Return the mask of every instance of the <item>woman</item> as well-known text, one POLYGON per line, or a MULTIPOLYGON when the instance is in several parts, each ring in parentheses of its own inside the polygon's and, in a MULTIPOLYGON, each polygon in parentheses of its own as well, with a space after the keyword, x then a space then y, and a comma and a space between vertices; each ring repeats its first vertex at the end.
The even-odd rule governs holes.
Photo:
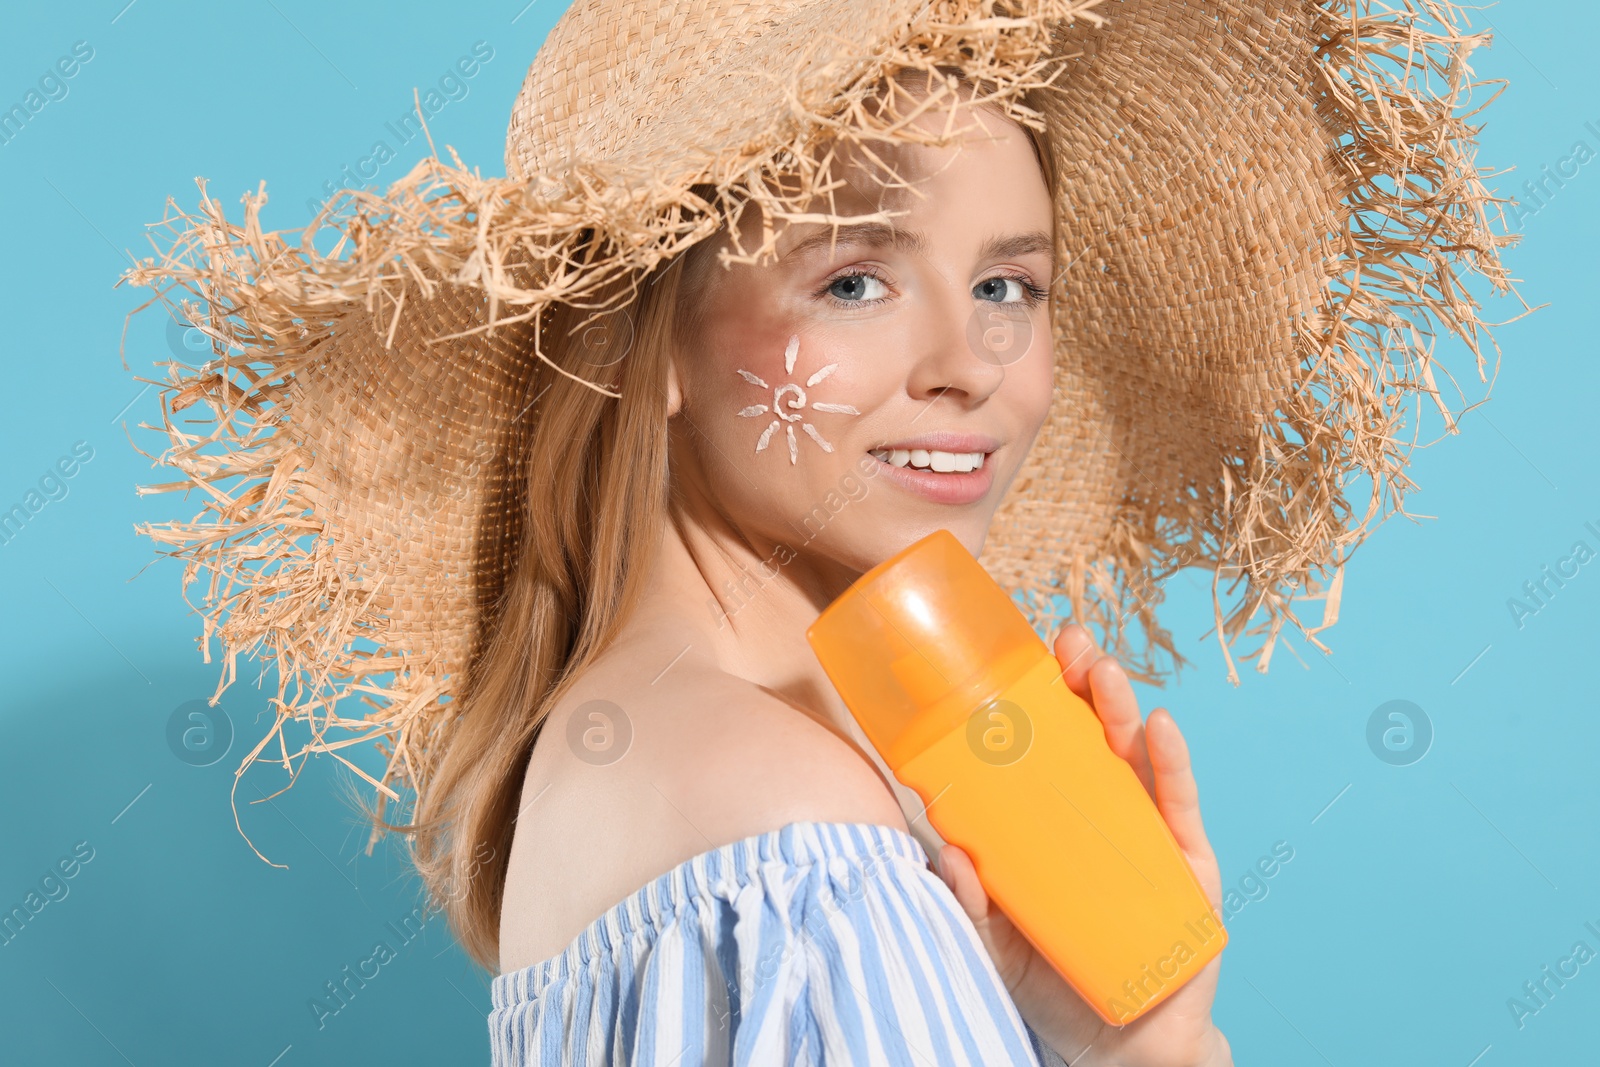
MULTIPOLYGON (((784 826, 826 850, 913 835, 939 863, 1027 1023, 1057 1053, 1074 1061, 1088 1047, 1116 1063, 1227 1064, 1227 1044, 1208 1016, 1219 964, 1121 1032, 1103 1024, 988 901, 964 852, 940 842, 913 791, 899 786, 827 680, 804 638, 805 627, 858 575, 935 528, 949 528, 977 555, 1001 495, 1014 478, 1049 411, 1052 377, 1048 288, 1055 271, 1052 202, 1042 158, 1027 130, 993 109, 976 109, 973 133, 949 148, 893 147, 877 155, 912 186, 884 189, 870 165, 849 150, 835 209, 851 216, 897 211, 893 226, 797 224, 779 236, 777 264, 719 269, 713 257, 728 239, 699 243, 649 285, 622 389, 658 398, 668 419, 669 505, 649 552, 635 551, 642 594, 609 642, 547 707, 521 792, 502 908, 494 1028, 505 1049, 540 1045, 555 1030, 608 1033, 626 988, 676 976, 685 945, 732 947, 718 932, 758 922, 785 881, 806 878, 823 858, 778 851, 768 869, 740 869, 734 853, 774 848, 784 826), (670 901, 641 902, 647 947, 601 943, 624 917, 624 898, 676 867, 688 882, 670 901), (970 347, 968 326, 991 310, 1032 343, 999 353, 970 347), (696 877, 712 848, 732 883, 715 892, 696 877), (589 747, 568 747, 573 717, 581 718, 589 747), (966 473, 933 470, 977 456, 983 465, 966 473), (793 449, 771 430, 796 427, 793 449), (832 493, 846 501, 835 513, 820 504, 832 493)), ((985 1062, 1014 1062, 1023 1049, 988 966, 958 982, 948 974, 982 957, 903 955, 886 947, 825 996, 806 990, 819 976, 795 965, 766 981, 712 966, 705 1004, 688 1005, 698 1022, 744 1004, 743 1019, 667 1039, 692 1062, 724 1062, 749 1027, 766 1036, 740 1050, 739 1062, 786 1062, 810 1026, 826 1035, 809 1056, 832 1063, 860 1044, 894 1058, 929 1053, 968 1026, 985 1062), (855 1030, 836 999, 861 1000, 861 987, 875 991, 855 1030), (903 976, 922 969, 925 987, 903 976)), ((1070 684, 1105 715, 1109 737, 1148 783, 1217 907, 1218 867, 1202 830, 1181 734, 1164 711, 1154 714, 1149 746, 1126 675, 1074 625, 1055 642, 1070 684)), ((852 938, 894 939, 871 916, 880 893, 904 898, 905 919, 954 947, 970 934, 931 871, 916 874, 915 845, 898 841, 888 871, 830 926, 812 932, 798 919, 753 954, 758 959, 808 940, 831 954, 852 938)), ((946 105, 917 116, 930 131, 967 121, 946 105)), ((682 1017, 682 993, 640 1010, 682 1017)), ((573 505, 552 495, 532 506, 555 515, 573 505)), ((638 1055, 634 1035, 620 1033, 615 1056, 638 1055)))
POLYGON ((1478 350, 1476 309, 1457 274, 1507 287, 1473 158, 1466 53, 1449 5, 1367 14, 1360 0, 578 0, 549 35, 513 109, 503 180, 431 157, 382 195, 351 190, 327 207, 344 239, 329 252, 262 231, 262 193, 230 224, 213 199, 130 278, 189 286, 219 358, 173 371, 165 458, 206 490, 207 513, 146 531, 212 574, 207 626, 217 626, 229 659, 264 642, 280 669, 279 721, 245 758, 295 758, 352 744, 329 726, 384 739, 378 827, 409 833, 429 893, 468 950, 497 969, 490 1020, 496 1062, 1230 1063, 1228 1043, 1209 1018, 1218 963, 1120 1030, 1104 1026, 994 907, 963 853, 935 834, 841 704, 804 642, 804 628, 853 578, 934 528, 949 528, 1052 634, 1067 685, 1092 703, 1113 749, 1139 774, 1215 906, 1218 871, 1198 814, 1194 777, 1173 719, 1159 708, 1145 725, 1127 677, 1155 678, 1152 651, 1182 661, 1154 617, 1162 578, 1189 562, 1246 582, 1226 611, 1213 585, 1218 645, 1264 631, 1258 670, 1287 622, 1314 641, 1336 615, 1339 570, 1365 525, 1343 489, 1357 474, 1399 506, 1400 398, 1425 390, 1447 415, 1426 334, 1432 320, 1478 350), (416 792, 410 822, 382 822, 383 802, 416 792), (1325 619, 1306 629, 1296 597, 1327 595, 1325 619), (217 429, 201 434, 180 410, 204 403, 217 429), (283 727, 299 716, 313 736, 291 753, 283 727))

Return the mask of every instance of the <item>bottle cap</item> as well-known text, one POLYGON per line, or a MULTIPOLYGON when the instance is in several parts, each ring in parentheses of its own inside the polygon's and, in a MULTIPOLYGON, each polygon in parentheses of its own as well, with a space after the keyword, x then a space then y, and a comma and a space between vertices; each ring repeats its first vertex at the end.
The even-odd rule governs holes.
POLYGON ((847 706, 892 770, 916 754, 1010 685, 1039 656, 1051 653, 1004 591, 953 534, 941 528, 860 576, 807 630, 807 640, 847 706))

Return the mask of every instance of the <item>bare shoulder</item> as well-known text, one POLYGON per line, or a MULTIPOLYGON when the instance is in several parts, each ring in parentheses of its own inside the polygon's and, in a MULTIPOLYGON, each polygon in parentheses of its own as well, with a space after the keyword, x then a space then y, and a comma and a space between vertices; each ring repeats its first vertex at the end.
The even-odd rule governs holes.
POLYGON ((893 788, 873 760, 852 742, 772 693, 687 655, 665 672, 647 649, 618 649, 585 674, 551 711, 527 768, 509 863, 501 921, 501 970, 515 970, 556 955, 607 909, 667 871, 700 853, 798 821, 868 822, 908 829, 893 788))

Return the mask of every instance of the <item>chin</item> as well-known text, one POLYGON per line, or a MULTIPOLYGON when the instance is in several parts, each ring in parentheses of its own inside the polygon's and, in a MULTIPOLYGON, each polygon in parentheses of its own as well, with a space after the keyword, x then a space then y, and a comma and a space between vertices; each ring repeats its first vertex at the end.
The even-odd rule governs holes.
POLYGON ((994 498, 999 489, 992 485, 979 499, 966 503, 942 503, 907 485, 868 453, 858 459, 815 474, 803 492, 814 502, 803 510, 796 510, 793 498, 782 501, 766 495, 766 505, 784 514, 789 536, 777 536, 802 556, 812 556, 819 564, 825 559, 862 574, 937 530, 948 529, 975 558, 982 552, 995 509, 994 498))
POLYGON ((886 516, 882 512, 866 519, 873 527, 863 543, 853 543, 847 551, 847 558, 841 560, 862 573, 884 562, 913 544, 940 529, 948 530, 974 557, 980 556, 987 536, 991 515, 987 511, 980 515, 969 512, 961 515, 952 514, 943 519, 930 518, 925 514, 907 515, 897 518, 886 516))

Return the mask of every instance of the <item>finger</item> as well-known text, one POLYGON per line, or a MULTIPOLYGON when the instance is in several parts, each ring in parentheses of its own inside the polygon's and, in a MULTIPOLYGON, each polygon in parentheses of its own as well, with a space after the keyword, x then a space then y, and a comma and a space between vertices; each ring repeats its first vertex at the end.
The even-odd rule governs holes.
POLYGON ((1146 733, 1155 782, 1155 796, 1158 809, 1180 847, 1191 857, 1191 864, 1215 906, 1220 904, 1220 878, 1214 853, 1205 832, 1199 806, 1198 791, 1186 742, 1176 722, 1164 708, 1157 708, 1151 713, 1146 733))
POLYGON ((1054 650, 1062 671, 1062 678, 1071 691, 1085 701, 1092 700, 1088 679, 1089 668, 1101 656, 1086 628, 1077 623, 1069 623, 1060 630, 1054 644, 1054 650))
POLYGON ((1153 797, 1153 783, 1144 727, 1132 686, 1125 672, 1114 657, 1106 656, 1096 662, 1090 672, 1090 683, 1094 693, 1093 706, 1102 723, 1111 750, 1130 765, 1153 797))
POLYGON ((979 879, 969 856, 959 846, 947 844, 940 849, 938 867, 940 876, 951 889, 961 907, 976 926, 981 924, 988 918, 989 898, 979 879))

